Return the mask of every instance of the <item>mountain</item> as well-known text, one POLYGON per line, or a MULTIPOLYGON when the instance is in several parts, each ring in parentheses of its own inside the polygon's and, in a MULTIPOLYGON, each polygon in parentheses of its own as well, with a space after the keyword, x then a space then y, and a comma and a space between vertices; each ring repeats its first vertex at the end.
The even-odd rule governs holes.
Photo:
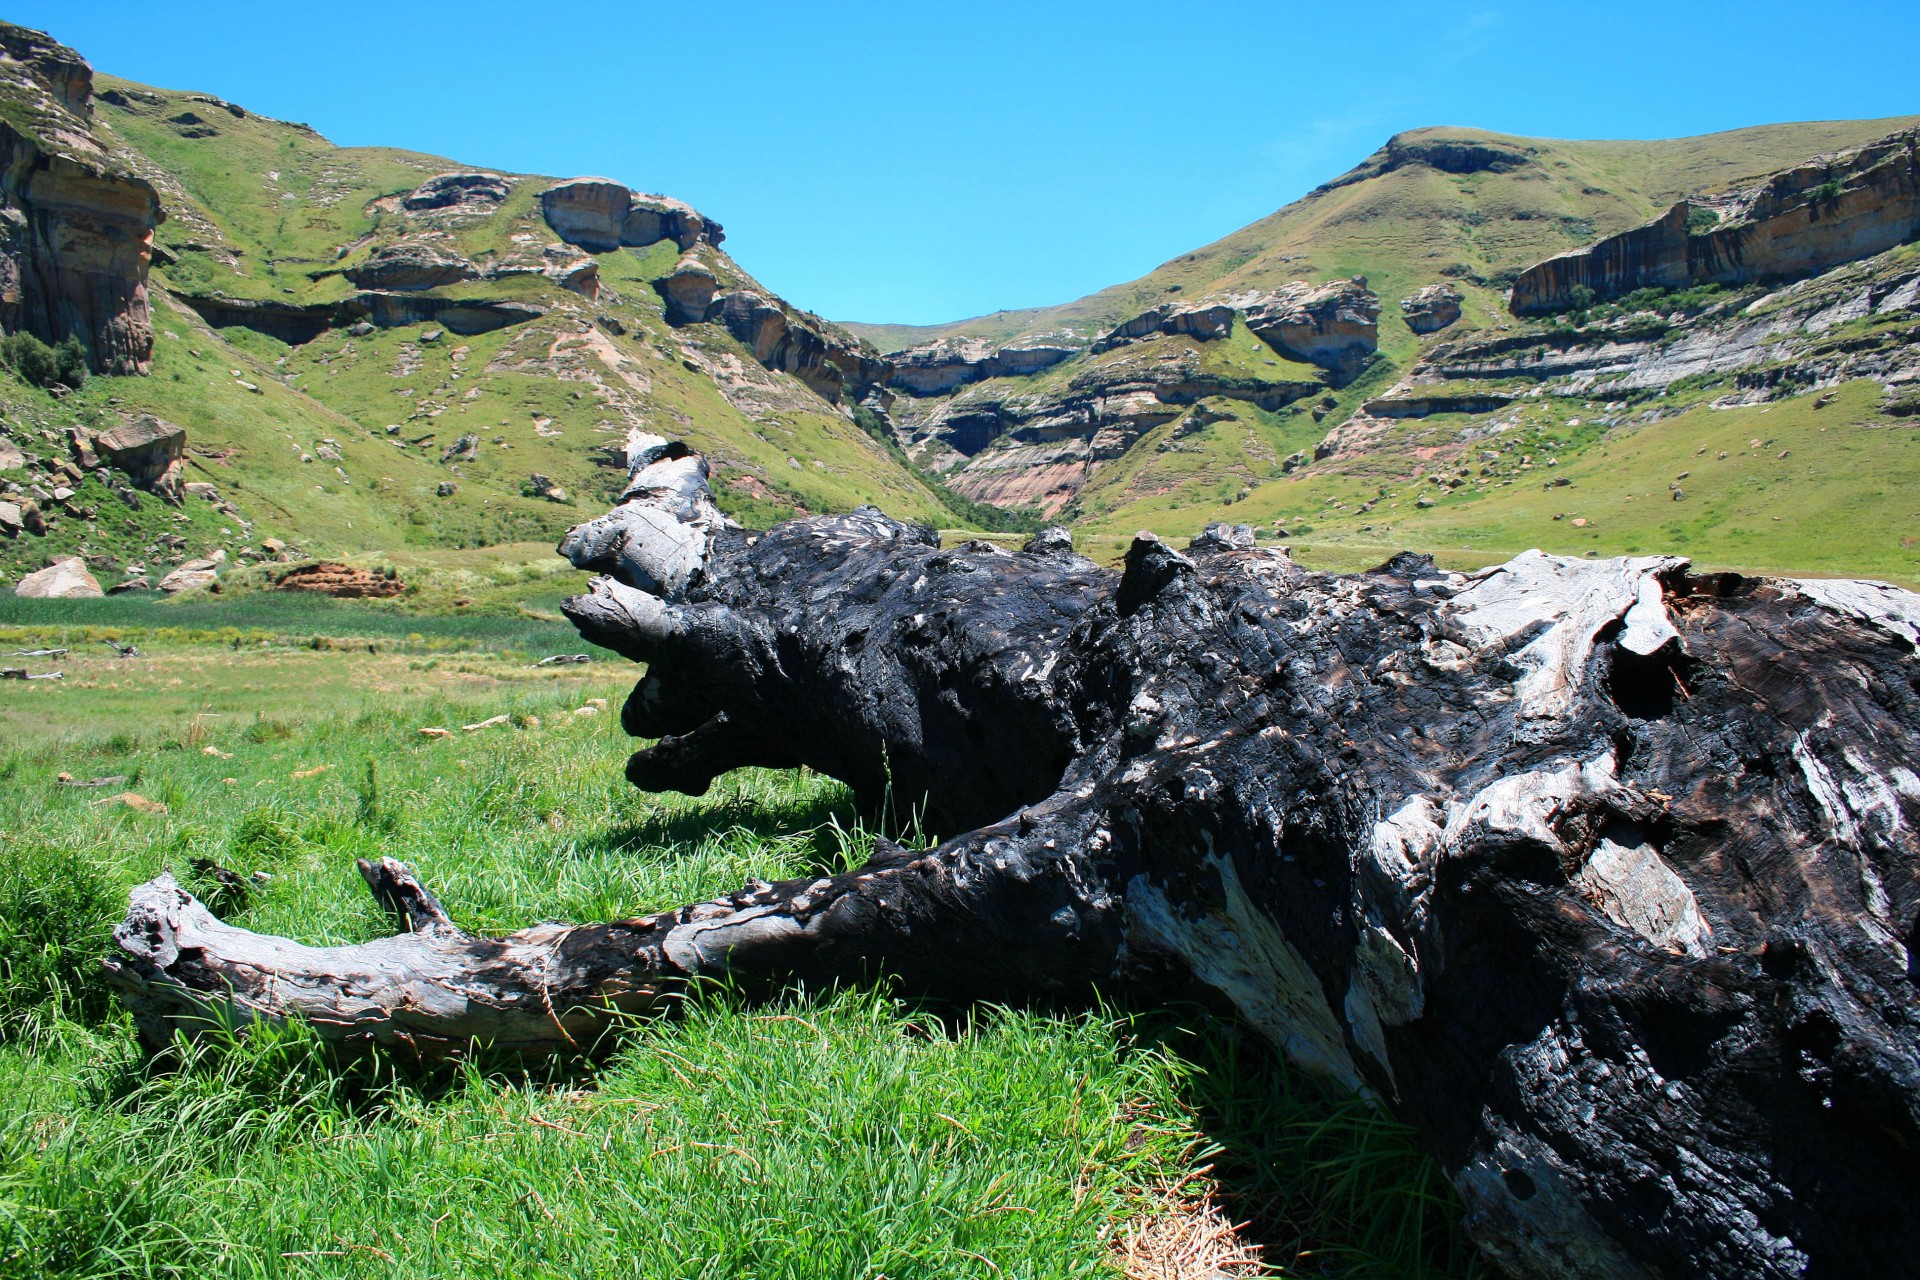
POLYGON ((721 226, 681 203, 598 178, 558 181, 389 148, 338 148, 307 126, 271 119, 215 97, 93 76, 83 58, 38 33, 0 26, 0 202, 18 214, 0 268, 21 286, 0 291, 0 324, 47 340, 79 336, 97 375, 76 392, 0 377, 0 526, 44 528, 0 540, 0 569, 22 573, 57 553, 80 553, 104 572, 137 563, 154 578, 177 562, 223 550, 236 560, 260 556, 267 537, 291 544, 290 555, 548 540, 618 496, 629 431, 654 431, 686 439, 713 461, 722 504, 748 523, 872 502, 913 519, 952 525, 958 519, 855 414, 858 398, 886 368, 867 344, 765 291, 724 252, 721 226), (98 442, 121 429, 154 436, 140 458, 118 466, 98 442))
POLYGON ((1109 554, 1142 525, 1179 535, 1225 519, 1326 564, 1356 567, 1408 546, 1475 563, 1534 546, 1563 551, 1677 550, 1729 567, 1878 574, 1916 582, 1915 436, 1916 118, 1768 126, 1664 142, 1568 142, 1441 127, 1404 133, 1297 203, 1133 281, 1063 305, 920 328, 833 323, 777 298, 728 255, 722 226, 705 212, 608 178, 523 175, 392 148, 350 148, 218 98, 94 76, 84 59, 41 34, 0 24, 0 365, 0 573, 11 578, 73 553, 113 580, 152 580, 189 561, 434 550, 548 539, 618 497, 632 432, 682 437, 712 461, 721 505, 745 524, 869 503, 925 523, 1006 529, 1067 521, 1092 553, 1109 554))
POLYGON ((1863 378, 1901 388, 1915 365, 1906 257, 1920 229, 1911 194, 1914 118, 1771 126, 1658 142, 1560 142, 1449 128, 1399 134, 1357 167, 1269 217, 1127 283, 1064 305, 928 327, 847 325, 889 351, 892 412, 904 448, 963 495, 1009 505, 1034 504, 1099 540, 1144 527, 1191 533, 1212 519, 1246 523, 1345 565, 1406 545, 1478 560, 1540 544, 1562 550, 1679 549, 1729 565, 1920 576, 1920 560, 1885 531, 1913 525, 1903 483, 1864 492, 1859 474, 1913 475, 1908 438, 1884 429, 1905 401, 1842 385, 1863 378), (1756 507, 1785 500, 1757 478, 1688 493, 1652 521, 1641 504, 1673 492, 1662 445, 1673 429, 1638 431, 1700 409, 1684 431, 1788 410, 1777 401, 1836 392, 1814 434, 1826 436, 1862 405, 1846 450, 1822 440, 1780 521, 1756 507), (1561 493, 1521 503, 1515 478, 1434 488, 1431 477, 1524 439, 1564 478, 1590 463, 1608 492, 1573 512, 1561 493), (1275 316, 1313 308, 1322 307, 1313 340, 1346 342, 1338 360, 1323 359, 1275 327, 1275 316), (1863 341, 1880 353, 1869 360, 1821 356, 1863 341), (1798 292, 1763 302, 1772 284, 1793 281, 1798 292), (1839 535, 1809 536, 1809 526, 1833 518, 1839 535), (1769 389, 1725 391, 1757 376, 1769 389))

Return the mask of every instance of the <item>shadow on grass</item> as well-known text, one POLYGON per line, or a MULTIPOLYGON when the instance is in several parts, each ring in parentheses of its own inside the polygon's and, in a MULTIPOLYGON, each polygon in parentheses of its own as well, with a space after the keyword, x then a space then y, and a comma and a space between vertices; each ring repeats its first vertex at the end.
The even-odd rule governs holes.
POLYGON ((606 828, 581 839, 576 846, 582 855, 629 854, 649 849, 691 847, 725 832, 739 832, 763 841, 804 839, 802 875, 834 874, 842 870, 847 842, 862 840, 862 829, 852 795, 841 788, 818 790, 776 803, 743 787, 724 788, 718 785, 695 804, 648 814, 635 821, 606 828))
POLYGON ((1365 1100, 1296 1071, 1251 1028, 1195 1008, 1147 1013, 1135 1028, 1143 1044, 1190 1064, 1179 1094, 1212 1146, 1211 1169, 1223 1207, 1246 1240, 1262 1249, 1266 1263, 1288 1276, 1338 1276, 1357 1280, 1477 1278, 1485 1274, 1461 1226, 1462 1206, 1437 1165, 1418 1147, 1412 1131, 1365 1100))

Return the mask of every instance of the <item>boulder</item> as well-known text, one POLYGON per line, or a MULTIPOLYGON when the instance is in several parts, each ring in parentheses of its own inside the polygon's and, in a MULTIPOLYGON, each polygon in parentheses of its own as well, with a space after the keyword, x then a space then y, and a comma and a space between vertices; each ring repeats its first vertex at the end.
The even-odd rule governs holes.
POLYGON ((94 438, 94 447, 104 461, 128 474, 135 485, 155 493, 177 505, 181 499, 181 471, 186 435, 183 428, 149 414, 144 414, 120 424, 94 438))
POLYGON ((9 441, 0 438, 0 471, 20 470, 26 466, 26 455, 22 450, 9 441))
POLYGON ((1402 313, 1409 328, 1417 334, 1428 334, 1447 327, 1458 321, 1462 314, 1461 304, 1463 296, 1457 288, 1447 284, 1433 284, 1424 287, 1400 302, 1402 313))
POLYGON ((510 191, 510 184, 505 178, 491 173, 475 171, 460 171, 440 174, 428 179, 402 200, 403 208, 413 213, 442 209, 467 209, 479 212, 489 211, 505 200, 510 191))
POLYGON ((478 456, 480 444, 478 435, 469 433, 462 436, 442 450, 441 459, 442 464, 475 460, 478 456))
POLYGON ((56 560, 48 567, 27 575, 15 585, 14 592, 19 597, 44 599, 65 598, 101 598, 105 593, 82 559, 76 556, 66 556, 56 560))
POLYGON ((20 505, 10 501, 0 501, 0 535, 11 539, 23 533, 25 528, 20 505))
POLYGON ((216 587, 218 582, 218 564, 213 558, 200 558, 187 561, 161 579, 158 585, 160 591, 170 594, 177 594, 188 591, 216 587))
POLYGON ((138 590, 152 590, 152 584, 148 576, 143 573, 129 578, 107 589, 107 594, 111 596, 138 590))
POLYGON ((423 242, 401 242, 382 247, 363 263, 343 272, 350 281, 359 287, 392 290, 421 290, 478 278, 480 271, 468 259, 423 242))
POLYGON ((457 493, 459 486, 455 481, 441 481, 436 488, 436 497, 449 497, 457 493))
POLYGON ((566 490, 544 474, 532 472, 526 487, 531 496, 540 497, 558 503, 565 503, 568 496, 566 490))
POLYGON ((262 541, 261 546, 264 552, 269 555, 276 556, 283 555, 287 550, 287 543, 277 538, 268 537, 262 541))
POLYGON ((43 511, 34 499, 26 499, 19 504, 22 524, 27 532, 35 536, 44 536, 48 528, 43 511))

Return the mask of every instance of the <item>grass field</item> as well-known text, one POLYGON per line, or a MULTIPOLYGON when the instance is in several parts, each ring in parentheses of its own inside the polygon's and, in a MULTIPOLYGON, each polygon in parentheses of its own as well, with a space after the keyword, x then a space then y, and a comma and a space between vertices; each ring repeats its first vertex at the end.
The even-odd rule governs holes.
POLYGON ((739 771, 698 799, 635 793, 619 773, 630 747, 613 714, 634 673, 622 662, 535 670, 534 657, 575 647, 565 627, 531 618, 407 616, 392 610, 245 596, 193 605, 14 602, 0 618, 0 652, 70 643, 63 665, 68 679, 0 688, 0 1276, 1012 1276, 1175 1275, 1167 1259, 1218 1232, 1209 1193, 1277 1265, 1299 1274, 1459 1275, 1469 1270, 1450 1191, 1395 1124, 1290 1074, 1237 1028, 1181 1011, 931 1008, 881 991, 795 992, 771 1007, 704 998, 673 1019, 636 1028, 600 1067, 533 1078, 476 1064, 451 1079, 329 1069, 297 1026, 159 1074, 148 1070, 98 972, 128 887, 168 867, 244 926, 323 944, 364 940, 389 931, 352 869, 355 857, 393 854, 418 866, 465 928, 504 932, 546 919, 612 919, 862 858, 870 844, 839 784, 806 772, 739 771), (194 857, 273 877, 241 908, 189 869, 194 857), (81 648, 108 630, 141 646, 134 660, 81 648), (61 775, 125 779, 96 789, 57 785, 61 775), (166 807, 146 812, 112 798, 125 791, 166 807), (459 727, 503 713, 509 721, 468 733, 459 727))

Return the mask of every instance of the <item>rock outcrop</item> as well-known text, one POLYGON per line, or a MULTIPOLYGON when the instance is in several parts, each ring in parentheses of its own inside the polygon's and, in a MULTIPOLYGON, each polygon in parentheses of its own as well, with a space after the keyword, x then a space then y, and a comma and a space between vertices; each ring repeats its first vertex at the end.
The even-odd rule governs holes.
POLYGON ((164 216, 153 187, 116 164, 91 132, 92 69, 78 54, 39 32, 0 23, 0 328, 28 331, 51 343, 76 334, 86 345, 93 370, 120 375, 147 371, 153 340, 147 290, 153 231, 164 216))
POLYGON ((1158 334, 1183 334, 1206 342, 1229 336, 1236 310, 1227 304, 1202 302, 1188 305, 1165 304, 1137 315, 1117 326, 1092 345, 1091 350, 1095 355, 1158 334))
POLYGON ((365 322, 379 328, 436 323, 463 337, 483 333, 542 317, 548 310, 539 304, 507 299, 454 299, 418 292, 369 290, 336 302, 306 304, 226 297, 222 295, 177 295, 215 328, 239 326, 257 330, 294 345, 305 344, 327 331, 365 322))
POLYGON ((592 252, 606 252, 624 246, 642 248, 668 238, 677 242, 684 251, 701 242, 718 246, 725 237, 721 227, 682 202, 666 197, 636 193, 623 184, 605 178, 583 177, 559 181, 541 193, 542 214, 549 226, 562 240, 592 252))
POLYGON ((48 567, 25 576, 15 585, 14 592, 19 597, 43 599, 68 598, 101 598, 106 593, 80 557, 68 556, 57 560, 48 567))
POLYGON ((276 589, 308 592, 342 598, 388 598, 404 593, 405 583, 396 576, 334 562, 315 562, 294 567, 282 574, 275 583, 276 589))
POLYGON ((1644 288, 1678 289, 1701 284, 1730 285, 1795 278, 1878 253, 1920 236, 1920 130, 1906 130, 1864 147, 1780 171, 1747 188, 1698 201, 1681 201, 1656 220, 1581 250, 1547 259, 1518 276, 1509 305, 1516 315, 1548 313, 1613 298, 1644 288))
POLYGON ((427 180, 402 200, 402 207, 411 213, 445 209, 462 209, 477 212, 489 212, 505 200, 512 187, 508 180, 496 174, 477 171, 463 171, 441 174, 427 180))
POLYGON ((403 241, 382 247, 360 265, 346 269, 344 274, 352 283, 363 288, 385 290, 422 290, 478 278, 481 272, 468 259, 423 242, 403 241))
POLYGON ((1316 286, 1298 282, 1270 291, 1236 295, 1223 300, 1243 315, 1250 330, 1277 352, 1324 367, 1334 375, 1335 385, 1341 385, 1358 375, 1377 351, 1379 302, 1363 276, 1316 286))
POLYGON ((874 348, 834 324, 789 306, 784 300, 752 288, 726 288, 717 274, 696 256, 683 257, 670 274, 653 282, 666 304, 666 319, 677 327, 706 322, 723 327, 766 368, 794 375, 825 400, 836 404, 860 400, 871 389, 884 386, 891 367, 874 348))
POLYGON ((1421 166, 1452 174, 1461 175, 1478 172, 1506 173, 1534 162, 1534 157, 1521 139, 1438 128, 1427 128, 1395 134, 1386 144, 1353 169, 1316 189, 1318 194, 1377 177, 1409 166, 1421 166))
POLYGON ((1400 305, 1405 322, 1414 333, 1423 335, 1439 331, 1455 323, 1461 318, 1463 296, 1460 290, 1448 284, 1434 284, 1423 287, 1412 295, 1401 300, 1400 305))
POLYGON ((681 325, 704 321, 720 287, 718 279, 712 269, 696 257, 688 256, 680 260, 670 274, 653 283, 665 302, 667 320, 670 324, 681 325))
POLYGON ((946 395, 964 386, 995 377, 1024 376, 1044 371, 1078 353, 1082 348, 1075 343, 1041 337, 1020 339, 998 346, 976 338, 946 338, 888 355, 892 367, 887 386, 917 397, 946 395))
POLYGON ((181 476, 186 434, 184 428, 149 414, 143 414, 93 437, 90 445, 100 460, 126 473, 134 485, 160 495, 177 506, 182 499, 181 476))

